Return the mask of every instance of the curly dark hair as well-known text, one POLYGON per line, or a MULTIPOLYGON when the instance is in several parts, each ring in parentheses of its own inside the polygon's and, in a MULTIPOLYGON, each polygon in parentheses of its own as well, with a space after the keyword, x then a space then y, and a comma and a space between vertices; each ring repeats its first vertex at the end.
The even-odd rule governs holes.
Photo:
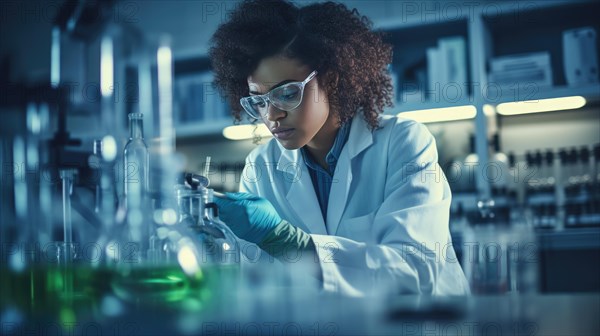
POLYGON ((392 56, 392 47, 384 42, 381 33, 372 31, 372 22, 365 16, 361 16, 356 9, 350 10, 345 5, 332 2, 318 3, 300 7, 284 0, 255 0, 242 2, 233 12, 229 13, 228 21, 219 26, 212 38, 209 54, 215 75, 215 85, 228 100, 236 123, 241 120, 239 98, 249 95, 247 77, 254 72, 262 59, 277 55, 293 58, 318 71, 317 81, 328 95, 331 110, 337 114, 340 123, 347 123, 360 109, 372 130, 378 127, 378 116, 386 106, 392 106, 392 94, 393 90, 387 68, 392 56))

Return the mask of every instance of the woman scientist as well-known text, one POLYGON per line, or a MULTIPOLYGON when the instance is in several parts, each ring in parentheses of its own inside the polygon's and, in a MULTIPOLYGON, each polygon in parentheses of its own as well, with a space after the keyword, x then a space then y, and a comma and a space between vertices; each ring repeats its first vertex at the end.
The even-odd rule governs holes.
POLYGON ((251 1, 242 3, 218 29, 212 39, 210 53, 217 87, 227 96, 236 119, 240 121, 242 108, 251 118, 264 122, 275 138, 253 150, 247 157, 239 193, 228 193, 226 197, 216 199, 223 220, 239 238, 255 244, 281 260, 292 251, 303 253, 316 261, 315 273, 322 282, 322 290, 360 297, 380 288, 399 293, 424 293, 438 295, 466 294, 469 287, 453 250, 448 226, 451 192, 439 165, 435 140, 424 126, 416 122, 381 113, 385 105, 390 107, 393 87, 385 66, 391 62, 391 47, 383 43, 380 35, 371 31, 368 19, 340 4, 320 3, 299 7, 285 1, 251 1))

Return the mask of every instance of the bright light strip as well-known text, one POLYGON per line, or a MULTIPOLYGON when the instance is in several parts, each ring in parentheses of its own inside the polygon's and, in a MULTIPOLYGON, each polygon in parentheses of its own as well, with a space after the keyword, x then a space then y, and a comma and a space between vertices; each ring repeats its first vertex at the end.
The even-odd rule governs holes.
POLYGON ((153 115, 152 83, 151 67, 148 60, 145 58, 140 61, 139 65, 138 74, 139 98, 138 96, 139 104, 139 112, 146 114, 146 116, 152 117, 153 115))
POLYGON ((51 55, 51 72, 50 76, 51 78, 50 83, 53 88, 57 88, 60 83, 60 45, 61 41, 60 30, 57 26, 52 29, 51 55))
MULTIPOLYGON (((24 174, 18 174, 14 173, 14 205, 17 219, 22 220, 26 219, 28 215, 27 210, 27 185, 25 182, 24 174)), ((25 162, 25 142, 21 136, 16 136, 13 141, 13 158, 15 163, 21 163, 25 162)))
POLYGON ((239 125, 229 126, 223 129, 223 136, 230 140, 245 140, 254 138, 255 136, 266 137, 271 137, 272 134, 267 127, 263 124, 256 125, 239 125))
POLYGON ((498 114, 505 115, 513 115, 533 113, 577 109, 583 107, 586 103, 585 97, 580 96, 571 96, 567 97, 553 98, 517 102, 501 103, 496 108, 498 114))
POLYGON ((423 123, 427 123, 451 121, 470 119, 474 118, 476 116, 477 110, 474 105, 463 105, 465 106, 460 106, 441 108, 428 109, 404 112, 398 113, 397 116, 417 121, 423 123))
POLYGON ((174 146, 174 134, 172 116, 172 56, 171 49, 167 46, 163 45, 158 48, 157 55, 158 79, 158 90, 159 102, 158 107, 159 111, 160 123, 159 129, 160 137, 166 139, 166 141, 161 148, 167 153, 171 153, 174 146))
POLYGON ((103 97, 111 97, 113 92, 114 75, 113 50, 113 40, 107 36, 102 39, 101 44, 101 61, 100 59, 101 67, 101 93, 103 97))

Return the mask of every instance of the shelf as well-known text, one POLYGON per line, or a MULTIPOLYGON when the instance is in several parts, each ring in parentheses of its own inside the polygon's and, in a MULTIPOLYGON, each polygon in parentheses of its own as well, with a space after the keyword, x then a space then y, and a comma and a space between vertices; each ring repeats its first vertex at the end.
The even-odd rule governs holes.
POLYGON ((378 26, 376 29, 383 32, 387 41, 392 43, 405 42, 409 42, 420 43, 424 42, 428 43, 435 42, 440 38, 456 35, 467 36, 468 27, 468 22, 466 18, 460 20, 437 22, 421 22, 417 25, 404 25, 398 26, 390 25, 378 26))
MULTIPOLYGON (((538 239, 541 249, 546 250, 585 249, 600 249, 600 228, 596 227, 582 227, 580 228, 571 228, 558 231, 550 231, 536 230, 535 233, 538 239)), ((453 240, 461 242, 463 239, 463 234, 460 232, 456 232, 452 234, 453 240)))
MULTIPOLYGON (((593 85, 577 87, 563 86, 544 89, 538 89, 533 86, 526 86, 518 88, 502 88, 502 94, 496 99, 496 93, 491 92, 492 88, 490 86, 490 93, 483 92, 484 103, 493 105, 502 103, 554 98, 573 96, 583 96, 589 102, 587 103, 600 101, 600 84, 593 85)), ((497 86, 492 89, 497 89, 497 86)))
MULTIPOLYGON (((600 25, 597 19, 597 14, 600 10, 600 2, 580 1, 571 3, 562 2, 553 6, 541 6, 537 5, 526 7, 516 14, 506 13, 499 15, 482 15, 483 27, 486 33, 487 45, 486 55, 484 60, 486 72, 489 72, 490 60, 494 58, 508 56, 542 52, 546 52, 550 57, 550 68, 552 72, 552 84, 560 88, 568 83, 565 74, 563 52, 563 32, 567 30, 586 27, 591 27, 600 33, 600 25)), ((600 52, 598 43, 595 48, 600 52)))
POLYGON ((521 40, 523 36, 531 33, 530 29, 536 30, 540 28, 546 33, 554 28, 563 29, 573 25, 579 26, 592 25, 597 25, 595 10, 599 9, 600 4, 598 2, 589 0, 576 0, 574 1, 555 1, 533 2, 519 6, 512 4, 508 4, 505 8, 500 7, 496 10, 485 11, 480 14, 488 28, 494 32, 507 35, 516 40, 521 40), (521 35, 514 35, 518 33, 521 35))
POLYGON ((549 250, 564 249, 596 249, 600 248, 600 228, 594 227, 587 228, 581 227, 583 228, 570 228, 559 231, 543 232, 538 233, 542 247, 549 250))
POLYGON ((381 19, 374 22, 374 29, 380 30, 399 29, 414 27, 420 27, 432 24, 446 24, 464 20, 472 21, 477 16, 497 17, 502 16, 506 16, 518 17, 524 12, 531 10, 540 10, 565 5, 589 2, 589 0, 552 0, 550 1, 499 1, 467 2, 460 4, 453 2, 433 2, 413 3, 407 2, 406 5, 402 5, 398 12, 394 14, 392 18, 381 19))
POLYGON ((455 101, 446 101, 442 100, 438 101, 411 102, 403 103, 396 103, 393 109, 387 109, 385 114, 397 114, 397 113, 421 110, 435 109, 452 107, 468 105, 476 105, 473 99, 469 97, 455 101))
MULTIPOLYGON (((464 82, 471 82, 469 66, 470 62, 469 48, 470 40, 468 31, 469 21, 465 18, 456 20, 437 22, 423 22, 413 25, 400 25, 386 24, 378 26, 378 30, 384 33, 384 41, 393 46, 393 55, 390 69, 393 74, 393 82, 396 83, 395 92, 399 100, 404 100, 404 97, 416 94, 424 94, 428 92, 433 92, 439 96, 442 92, 442 88, 431 85, 432 79, 428 63, 431 59, 428 53, 437 51, 438 57, 442 58, 440 50, 442 41, 447 49, 455 53, 462 51, 464 58, 458 57, 459 69, 463 69, 464 79, 455 80, 448 77, 449 82, 456 81, 462 86, 464 86, 464 82), (457 49, 454 37, 459 37, 463 39, 464 49, 457 49), (459 64, 464 61, 464 67, 459 64)), ((462 87, 459 95, 471 95, 471 87, 462 87)), ((448 59, 445 53, 443 59, 448 59)), ((440 83, 446 83, 442 79, 440 83)))
POLYGON ((441 16, 443 15, 421 17, 419 16, 414 16, 409 18, 400 16, 395 18, 381 20, 374 22, 373 29, 378 30, 386 31, 393 30, 398 30, 416 28, 421 28, 424 26, 438 27, 440 25, 451 25, 461 21, 466 21, 469 19, 468 15, 468 11, 461 11, 461 13, 455 16, 449 17, 441 16))

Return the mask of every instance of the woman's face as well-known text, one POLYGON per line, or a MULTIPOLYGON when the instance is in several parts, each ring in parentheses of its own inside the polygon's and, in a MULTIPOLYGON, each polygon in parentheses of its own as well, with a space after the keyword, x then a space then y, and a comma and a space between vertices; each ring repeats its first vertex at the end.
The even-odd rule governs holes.
MULTIPOLYGON (((268 103, 268 113, 261 119, 285 149, 296 149, 306 145, 318 147, 320 143, 327 143, 337 129, 335 118, 330 111, 325 92, 319 87, 317 78, 313 78, 305 87, 302 102, 296 109, 289 111, 283 111, 268 103)), ((278 56, 262 59, 255 71, 247 78, 250 95, 265 94, 274 88, 290 82, 302 82, 314 70, 293 59, 278 56)))

